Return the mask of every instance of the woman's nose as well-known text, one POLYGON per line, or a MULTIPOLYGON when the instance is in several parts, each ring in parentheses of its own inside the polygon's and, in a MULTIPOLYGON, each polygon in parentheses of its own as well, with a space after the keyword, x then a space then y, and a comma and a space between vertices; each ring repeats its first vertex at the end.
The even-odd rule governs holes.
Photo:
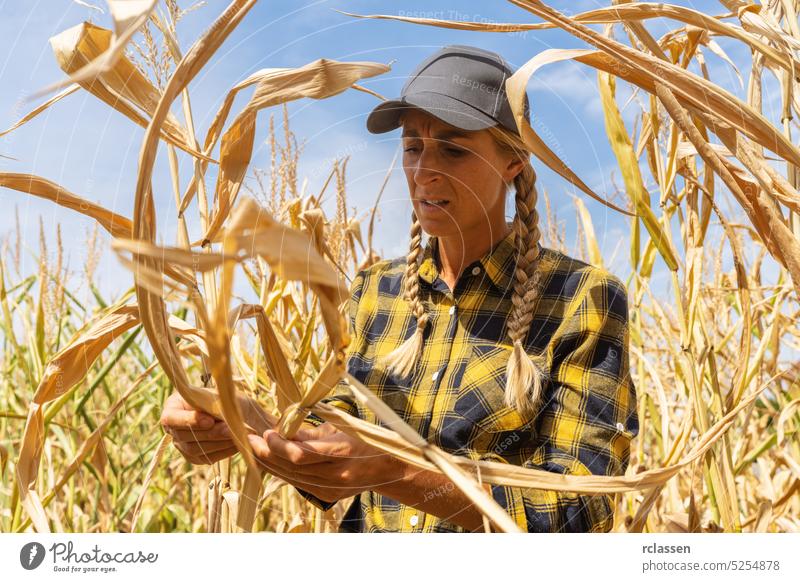
POLYGON ((431 148, 425 148, 415 161, 413 165, 414 177, 416 183, 420 185, 424 185, 437 180, 441 178, 443 168, 440 165, 440 161, 431 148))

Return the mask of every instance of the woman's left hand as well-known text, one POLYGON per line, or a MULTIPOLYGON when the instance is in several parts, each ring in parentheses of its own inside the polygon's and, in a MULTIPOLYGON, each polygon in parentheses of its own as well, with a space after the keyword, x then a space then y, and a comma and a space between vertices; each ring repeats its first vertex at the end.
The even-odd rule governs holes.
POLYGON ((337 501, 357 494, 366 490, 373 490, 404 477, 403 462, 370 445, 348 435, 326 422, 317 427, 300 429, 292 439, 283 439, 276 430, 269 429, 261 436, 249 435, 249 440, 257 460, 271 473, 326 502, 337 501))

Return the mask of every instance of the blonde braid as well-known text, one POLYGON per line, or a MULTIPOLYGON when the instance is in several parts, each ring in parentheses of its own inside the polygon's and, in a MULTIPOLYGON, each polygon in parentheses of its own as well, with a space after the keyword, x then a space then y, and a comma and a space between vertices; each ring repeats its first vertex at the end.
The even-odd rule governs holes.
POLYGON ((537 244, 541 237, 539 226, 539 218, 536 206, 538 195, 535 185, 536 175, 530 163, 526 162, 522 170, 514 179, 516 212, 513 224, 518 258, 513 280, 512 311, 507 322, 507 335, 513 345, 513 350, 506 367, 507 381, 505 392, 505 401, 508 406, 513 406, 524 416, 534 416, 539 410, 545 374, 526 352, 522 343, 529 330, 540 291, 541 272, 538 268, 539 252, 537 244))
POLYGON ((384 363, 391 372, 402 377, 408 377, 413 371, 418 361, 422 351, 424 330, 430 317, 419 297, 418 259, 422 251, 422 228, 416 213, 412 211, 411 241, 408 255, 404 280, 405 284, 404 299, 410 303, 411 310, 417 320, 417 327, 413 334, 401 345, 384 358, 384 363))

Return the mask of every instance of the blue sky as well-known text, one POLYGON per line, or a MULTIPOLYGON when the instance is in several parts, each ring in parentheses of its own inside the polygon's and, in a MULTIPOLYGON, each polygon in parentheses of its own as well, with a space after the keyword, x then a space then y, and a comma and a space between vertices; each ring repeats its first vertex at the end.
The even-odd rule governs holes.
MULTIPOLYGON (((397 96, 407 76, 423 58, 445 44, 471 44, 499 52, 515 68, 546 48, 586 47, 582 42, 561 31, 535 31, 513 34, 454 31, 399 22, 354 19, 335 12, 333 8, 361 14, 399 14, 480 21, 537 22, 533 16, 509 3, 418 1, 405 2, 340 0, 311 1, 261 1, 190 86, 197 133, 202 137, 228 89, 256 70, 266 67, 297 67, 321 57, 338 60, 394 62, 390 73, 363 81, 363 85, 387 97, 397 96)), ((0 154, 17 159, 0 158, 0 170, 38 174, 119 213, 131 216, 138 154, 144 131, 83 91, 70 96, 21 129, 0 140, 0 154)), ((371 207, 399 143, 399 130, 378 136, 367 132, 365 118, 378 101, 374 96, 351 90, 325 101, 303 100, 289 104, 291 128, 306 145, 298 175, 308 177, 308 190, 316 193, 327 175, 333 157, 351 154, 348 170, 348 199, 362 213, 371 207)), ((622 182, 604 130, 594 70, 566 62, 544 68, 527 87, 535 123, 542 136, 596 192, 608 197, 613 190, 612 175, 621 188, 622 182)), ((86 19, 109 27, 109 17, 68 0, 0 1, 0 128, 6 128, 38 102, 25 101, 26 96, 62 78, 48 43, 49 37, 86 19)), ((585 196, 534 159, 540 192, 546 190, 572 244, 577 225, 572 196, 581 195, 590 211, 608 268, 623 278, 627 275, 628 221, 585 196)), ((18 208, 25 239, 33 249, 37 248, 39 216, 50 233, 61 223, 72 268, 79 270, 85 254, 85 234, 91 222, 69 211, 4 188, 0 192, 0 240, 14 229, 14 206, 18 208)), ((375 242, 386 257, 406 253, 411 205, 402 171, 395 169, 380 208, 382 221, 375 242)), ((159 217, 159 233, 165 244, 174 244, 175 212, 163 145, 154 180, 159 217)), ((185 50, 228 2, 209 0, 206 6, 188 15, 178 26, 179 39, 185 50)), ((103 290, 118 293, 133 281, 108 250, 103 260, 103 290)), ((280 108, 260 112, 253 167, 269 168, 270 151, 266 141, 270 111, 280 120, 280 108)), ((742 96, 732 68, 711 52, 704 51, 714 81, 742 96)), ((568 15, 609 4, 586 0, 549 3, 568 15)), ((748 52, 723 38, 719 42, 746 75, 750 62, 748 52)), ((727 11, 719 2, 674 2, 717 15, 727 11)), ((649 20, 647 27, 656 37, 676 24, 649 20)), ((188 176, 189 160, 183 157, 181 175, 188 176)), ((620 104, 629 94, 620 87, 620 104)), ((249 95, 237 99, 235 112, 249 95)))

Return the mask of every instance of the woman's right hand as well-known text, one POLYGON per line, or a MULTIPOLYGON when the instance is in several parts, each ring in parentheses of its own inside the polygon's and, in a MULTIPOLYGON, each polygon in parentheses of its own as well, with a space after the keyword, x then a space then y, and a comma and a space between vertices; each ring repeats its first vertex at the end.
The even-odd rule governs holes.
POLYGON ((165 402, 160 421, 165 432, 171 435, 175 446, 185 459, 194 464, 200 465, 211 464, 231 456, 237 452, 227 422, 215 418, 190 406, 177 392, 173 392, 165 402))

